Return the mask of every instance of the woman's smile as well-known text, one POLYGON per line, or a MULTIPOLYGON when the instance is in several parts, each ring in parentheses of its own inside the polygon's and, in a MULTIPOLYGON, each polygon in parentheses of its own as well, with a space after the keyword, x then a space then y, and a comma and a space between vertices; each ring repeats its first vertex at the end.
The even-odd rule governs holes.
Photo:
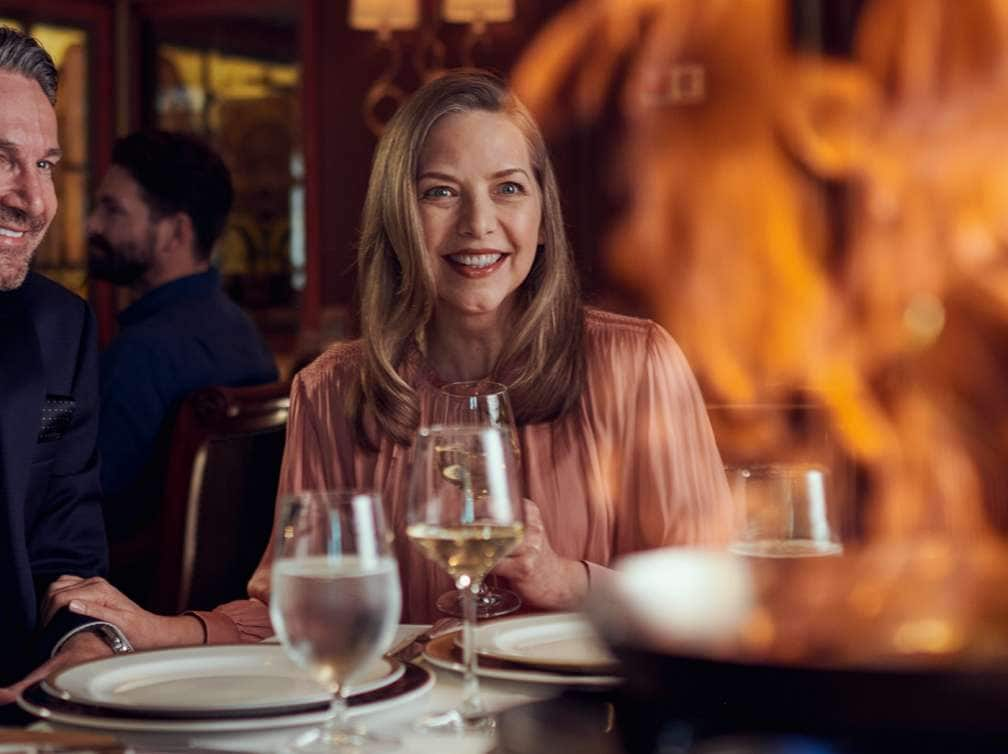
POLYGON ((467 249, 441 258, 458 274, 469 278, 484 277, 492 274, 501 268, 510 255, 494 250, 471 250, 467 249))
POLYGON ((431 130, 420 157, 417 184, 418 205, 426 249, 433 258, 439 307, 447 307, 458 316, 501 314, 509 304, 511 295, 523 284, 533 264, 541 234, 542 207, 541 194, 523 134, 508 115, 499 112, 469 111, 443 116, 431 130))

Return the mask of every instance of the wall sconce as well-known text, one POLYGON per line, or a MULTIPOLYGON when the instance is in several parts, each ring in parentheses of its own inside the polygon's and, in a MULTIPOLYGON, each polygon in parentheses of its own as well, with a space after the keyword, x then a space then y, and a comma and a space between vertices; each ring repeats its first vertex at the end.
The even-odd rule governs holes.
MULTIPOLYGON (((421 23, 421 0, 349 0, 348 25, 354 29, 375 32, 377 46, 388 52, 389 62, 386 68, 371 86, 365 96, 362 109, 365 123, 376 136, 382 133, 386 121, 379 115, 378 107, 388 102, 394 112, 405 98, 405 94, 394 82, 401 64, 402 48, 392 32, 417 29, 421 23)), ((442 0, 440 18, 443 22, 468 24, 461 56, 463 66, 474 66, 474 51, 477 45, 488 42, 487 24, 511 22, 515 15, 515 0, 442 0)), ((425 26, 418 37, 414 58, 414 65, 421 80, 427 81, 436 76, 444 69, 446 50, 437 33, 437 13, 431 27, 425 26)))
POLYGON ((442 9, 442 20, 451 23, 462 23, 469 24, 463 50, 463 65, 474 66, 473 53, 477 44, 486 41, 486 23, 505 23, 514 19, 514 0, 443 0, 442 9))
POLYGON ((384 128, 385 123, 378 114, 378 106, 384 101, 390 101, 396 110, 406 95, 394 82, 400 66, 402 54, 401 48, 392 31, 414 29, 419 25, 420 17, 419 0, 351 0, 348 15, 348 25, 354 29, 375 31, 377 44, 388 52, 389 62, 384 71, 369 88, 363 103, 363 115, 365 123, 375 135, 379 135, 384 128))

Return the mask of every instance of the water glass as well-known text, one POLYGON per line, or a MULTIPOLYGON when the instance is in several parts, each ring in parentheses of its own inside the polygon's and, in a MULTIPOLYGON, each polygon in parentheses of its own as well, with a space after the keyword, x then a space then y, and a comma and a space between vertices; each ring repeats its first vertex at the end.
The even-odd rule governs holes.
POLYGON ((392 642, 400 616, 401 598, 398 570, 379 497, 364 491, 307 491, 287 497, 279 507, 270 602, 271 621, 289 657, 332 691, 332 717, 325 727, 297 740, 291 749, 300 752, 350 752, 375 749, 389 743, 347 725, 345 690, 347 683, 382 654, 392 642))
POLYGON ((828 475, 822 467, 800 464, 770 464, 728 469, 728 477, 740 522, 740 531, 728 549, 738 554, 756 557, 803 557, 842 554, 842 546, 837 535, 835 514, 828 499, 828 475))

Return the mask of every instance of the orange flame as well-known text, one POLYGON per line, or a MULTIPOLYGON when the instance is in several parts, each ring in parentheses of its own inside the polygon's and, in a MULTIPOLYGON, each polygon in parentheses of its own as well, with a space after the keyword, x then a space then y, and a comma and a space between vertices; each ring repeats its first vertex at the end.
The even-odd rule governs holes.
MULTIPOLYGON (((826 415, 830 434, 866 483, 855 531, 890 540, 936 532, 955 538, 976 537, 1008 524, 1008 486, 1000 469, 1008 455, 1008 258, 1008 164, 999 158, 1008 128, 1008 9, 994 0, 951 4, 938 0, 876 0, 862 12, 853 58, 843 61, 795 53, 787 42, 785 4, 780 0, 581 1, 566 8, 541 32, 513 73, 513 85, 551 134, 599 117, 609 101, 620 102, 621 153, 615 156, 629 207, 605 236, 610 272, 633 289, 680 342, 712 402, 781 405, 809 395, 826 415)), ((770 461, 796 443, 764 432, 762 447, 729 423, 718 437, 725 459, 762 456, 770 461)))

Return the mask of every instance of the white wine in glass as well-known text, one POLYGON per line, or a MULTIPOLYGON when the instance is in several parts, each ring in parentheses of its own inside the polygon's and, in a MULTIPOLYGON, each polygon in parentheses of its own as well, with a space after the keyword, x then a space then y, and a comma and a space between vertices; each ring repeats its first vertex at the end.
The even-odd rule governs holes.
MULTIPOLYGON (((445 426, 456 425, 489 426, 498 428, 505 432, 512 447, 517 481, 520 485, 521 458, 517 429, 506 385, 489 380, 451 382, 443 386, 434 397, 431 412, 431 423, 445 426)), ((514 612, 521 606, 521 600, 514 592, 482 581, 477 595, 476 612, 478 619, 498 617, 514 612)), ((445 478, 467 488, 467 493, 475 497, 487 494, 485 479, 479 476, 482 465, 470 465, 470 476, 463 475, 463 466, 454 462, 451 447, 438 450, 446 460, 443 469, 445 478)), ((447 592, 438 598, 436 605, 441 612, 458 617, 463 616, 463 600, 460 592, 447 592)))
POLYGON ((521 542, 524 534, 524 505, 519 491, 513 448, 509 437, 500 428, 485 426, 435 426, 419 430, 415 445, 407 514, 407 534, 422 553, 451 576, 459 592, 464 609, 463 638, 464 673, 463 700, 460 708, 433 715, 421 721, 419 726, 430 730, 452 732, 490 732, 496 723, 485 711, 479 695, 473 632, 476 616, 476 600, 482 580, 493 567, 521 542), (473 494, 473 480, 477 480, 482 494, 473 494))
POLYGON ((456 526, 446 526, 431 524, 414 524, 409 527, 408 534, 427 557, 441 567, 455 580, 465 576, 480 582, 490 570, 522 540, 523 528, 520 522, 502 526, 489 523, 475 523, 456 526))
POLYGON ((311 753, 374 751, 397 744, 386 739, 378 739, 347 725, 344 692, 347 682, 383 653, 392 642, 400 614, 401 600, 398 570, 378 496, 349 490, 325 492, 304 492, 285 498, 280 507, 272 572, 270 611, 272 623, 289 657, 333 691, 332 714, 327 726, 295 741, 292 751, 311 753))

